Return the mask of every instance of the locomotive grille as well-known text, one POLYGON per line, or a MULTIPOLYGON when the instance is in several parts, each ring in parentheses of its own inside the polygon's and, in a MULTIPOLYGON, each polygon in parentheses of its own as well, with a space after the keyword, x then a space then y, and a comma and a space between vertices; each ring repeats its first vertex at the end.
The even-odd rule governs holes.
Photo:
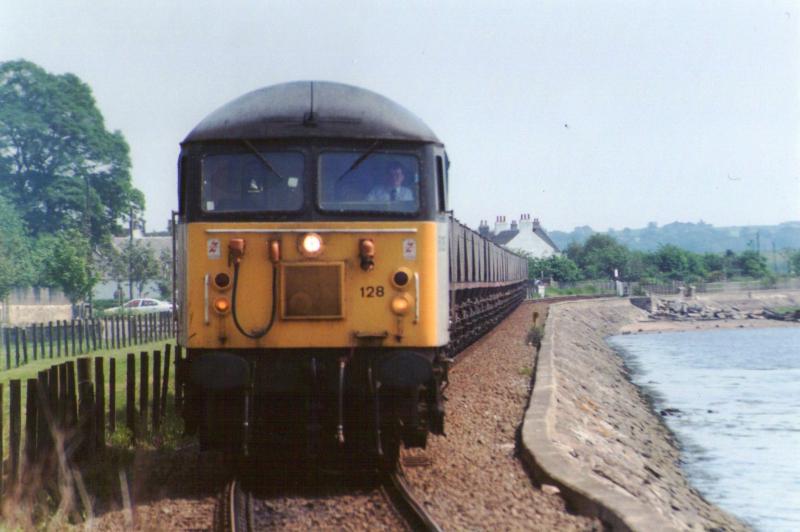
POLYGON ((344 263, 306 263, 282 264, 281 270, 282 280, 282 318, 287 319, 339 319, 344 317, 342 296, 343 292, 344 263))

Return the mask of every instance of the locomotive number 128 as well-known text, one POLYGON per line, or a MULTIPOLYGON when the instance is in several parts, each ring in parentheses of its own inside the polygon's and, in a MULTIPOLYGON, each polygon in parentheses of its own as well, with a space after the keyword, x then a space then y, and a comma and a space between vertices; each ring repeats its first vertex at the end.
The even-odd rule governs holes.
POLYGON ((377 285, 379 286, 366 286, 360 288, 361 296, 363 298, 384 297, 385 291, 383 286, 377 285))

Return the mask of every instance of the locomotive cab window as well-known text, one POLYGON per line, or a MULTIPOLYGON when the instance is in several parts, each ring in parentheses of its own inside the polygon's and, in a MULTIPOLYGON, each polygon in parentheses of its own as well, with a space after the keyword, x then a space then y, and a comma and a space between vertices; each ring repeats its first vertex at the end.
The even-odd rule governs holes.
POLYGON ((418 158, 414 155, 365 150, 352 152, 325 152, 320 155, 319 164, 319 206, 322 210, 342 212, 356 211, 398 213, 416 213, 419 209, 420 167, 418 158))
POLYGON ((298 211, 303 205, 303 190, 304 158, 300 152, 279 152, 247 153, 209 155, 202 159, 202 210, 206 212, 275 212, 298 211))

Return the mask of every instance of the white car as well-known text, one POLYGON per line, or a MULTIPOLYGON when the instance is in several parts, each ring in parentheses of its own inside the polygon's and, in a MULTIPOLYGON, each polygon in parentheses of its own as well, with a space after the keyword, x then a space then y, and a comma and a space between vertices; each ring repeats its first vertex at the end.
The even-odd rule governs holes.
POLYGON ((154 299, 144 298, 130 300, 121 307, 113 307, 105 310, 105 314, 142 314, 164 312, 171 312, 173 308, 171 303, 154 299))

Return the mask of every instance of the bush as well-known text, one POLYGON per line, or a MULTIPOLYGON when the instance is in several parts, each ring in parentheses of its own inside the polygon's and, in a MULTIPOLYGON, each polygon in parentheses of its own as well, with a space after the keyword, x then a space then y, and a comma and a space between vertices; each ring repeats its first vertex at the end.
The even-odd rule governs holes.
POLYGON ((541 347, 541 342, 544 336, 544 326, 535 326, 530 329, 526 338, 526 342, 530 345, 532 345, 538 349, 541 347))

